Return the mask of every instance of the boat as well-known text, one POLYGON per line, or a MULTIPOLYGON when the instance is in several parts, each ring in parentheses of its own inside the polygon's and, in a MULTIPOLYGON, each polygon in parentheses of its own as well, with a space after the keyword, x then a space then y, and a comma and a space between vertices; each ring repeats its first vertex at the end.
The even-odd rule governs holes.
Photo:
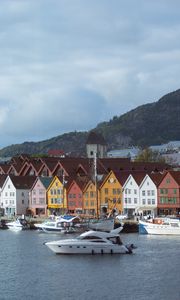
POLYGON ((158 235, 180 235, 180 221, 179 219, 171 218, 153 218, 155 219, 147 220, 148 221, 139 220, 139 232, 142 233, 158 235))
POLYGON ((8 229, 15 231, 20 231, 26 229, 28 229, 28 227, 27 223, 25 219, 17 218, 15 221, 7 222, 6 225, 8 229))
POLYGON ((124 245, 121 239, 119 233, 121 228, 116 228, 109 232, 89 230, 81 234, 77 237, 72 239, 64 239, 56 241, 52 241, 44 243, 50 250, 57 254, 130 254, 133 252, 133 248, 135 248, 134 244, 128 245, 124 245))
POLYGON ((90 219, 88 224, 88 228, 93 230, 106 231, 108 232, 114 229, 114 218, 104 218, 102 219, 90 219))
POLYGON ((74 216, 67 215, 63 216, 56 216, 51 217, 43 222, 42 223, 34 224, 35 227, 40 230, 47 233, 58 233, 56 232, 63 233, 72 233, 77 232, 77 227, 74 225, 78 222, 74 222, 80 219, 79 218, 78 216, 74 216))

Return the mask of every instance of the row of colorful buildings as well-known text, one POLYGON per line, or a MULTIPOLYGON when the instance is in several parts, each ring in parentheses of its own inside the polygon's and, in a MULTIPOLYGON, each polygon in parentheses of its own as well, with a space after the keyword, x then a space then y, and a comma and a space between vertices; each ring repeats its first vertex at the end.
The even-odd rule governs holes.
POLYGON ((60 214, 68 213, 75 214, 80 214, 88 216, 100 216, 103 211, 109 213, 114 209, 119 213, 126 213, 130 216, 137 214, 143 214, 160 215, 165 214, 176 215, 180 215, 180 171, 173 171, 171 167, 164 164, 156 163, 140 163, 132 162, 128 159, 116 158, 107 158, 97 159, 96 164, 94 159, 84 158, 55 158, 51 157, 37 158, 33 158, 26 155, 12 158, 9 163, 0 165, 0 207, 5 215, 20 215, 25 214, 47 216, 53 213, 60 214))

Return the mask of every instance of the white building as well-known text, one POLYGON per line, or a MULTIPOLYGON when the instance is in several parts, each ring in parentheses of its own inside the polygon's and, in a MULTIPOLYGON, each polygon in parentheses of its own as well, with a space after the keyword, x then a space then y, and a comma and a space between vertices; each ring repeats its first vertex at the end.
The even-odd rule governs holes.
POLYGON ((139 187, 140 199, 140 206, 138 210, 139 213, 146 216, 147 215, 156 216, 157 214, 157 187, 155 183, 149 175, 147 174, 142 181, 139 187))
POLYGON ((130 217, 136 214, 138 214, 140 205, 140 195, 139 186, 146 174, 145 172, 138 172, 132 171, 123 186, 123 201, 124 213, 129 215, 128 216, 130 217))
POLYGON ((35 180, 35 176, 16 176, 8 175, 2 187, 1 196, 1 200, 2 206, 6 215, 10 216, 15 215, 19 215, 26 214, 27 208, 28 210, 29 200, 29 192, 32 185, 35 180))

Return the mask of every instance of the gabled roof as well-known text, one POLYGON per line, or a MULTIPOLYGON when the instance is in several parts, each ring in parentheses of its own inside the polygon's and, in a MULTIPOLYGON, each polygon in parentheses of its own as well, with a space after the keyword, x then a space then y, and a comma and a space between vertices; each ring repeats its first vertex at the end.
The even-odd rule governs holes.
POLYGON ((0 187, 1 189, 8 175, 7 174, 3 174, 1 175, 0 176, 0 187))
POLYGON ((9 177, 11 180, 16 189, 30 189, 33 185, 37 177, 35 176, 19 176, 9 175, 9 177))
POLYGON ((180 186, 180 171, 169 171, 169 173, 180 186))
POLYGON ((161 173, 152 173, 148 174, 149 176, 157 187, 158 187, 162 180, 165 176, 167 173, 168 172, 165 172, 161 173))
POLYGON ((1 165, 0 163, 0 168, 4 174, 8 174, 10 169, 11 169, 11 164, 2 163, 1 165))
POLYGON ((46 190, 48 188, 53 178, 51 177, 38 177, 38 178, 42 183, 46 190))
POLYGON ((136 182, 139 187, 145 177, 148 173, 144 171, 133 171, 135 172, 131 172, 132 177, 133 177, 136 182))

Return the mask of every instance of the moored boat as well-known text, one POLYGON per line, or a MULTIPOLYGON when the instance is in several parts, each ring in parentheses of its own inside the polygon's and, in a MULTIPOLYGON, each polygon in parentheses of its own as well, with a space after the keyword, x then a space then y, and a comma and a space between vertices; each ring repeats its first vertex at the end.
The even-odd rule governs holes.
POLYGON ((140 233, 144 233, 158 235, 180 235, 180 221, 179 219, 171 218, 156 218, 148 221, 144 221, 140 220, 139 223, 139 231, 140 233))
POLYGON ((9 229, 15 231, 20 231, 28 228, 26 220, 22 219, 18 218, 20 219, 16 219, 15 221, 7 222, 6 225, 8 228, 9 229))
POLYGON ((78 216, 72 216, 66 215, 68 216, 63 216, 51 217, 43 222, 42 223, 34 224, 35 227, 40 230, 44 232, 51 233, 55 232, 64 233, 72 233, 77 231, 77 229, 74 225, 78 223, 75 221, 80 219, 79 218, 78 216))
POLYGON ((121 228, 117 228, 109 232, 106 232, 90 230, 81 234, 77 237, 73 239, 65 239, 56 241, 46 242, 45 245, 56 254, 128 254, 132 253, 132 249, 135 247, 132 243, 130 246, 124 245, 121 239, 119 233, 121 228))

